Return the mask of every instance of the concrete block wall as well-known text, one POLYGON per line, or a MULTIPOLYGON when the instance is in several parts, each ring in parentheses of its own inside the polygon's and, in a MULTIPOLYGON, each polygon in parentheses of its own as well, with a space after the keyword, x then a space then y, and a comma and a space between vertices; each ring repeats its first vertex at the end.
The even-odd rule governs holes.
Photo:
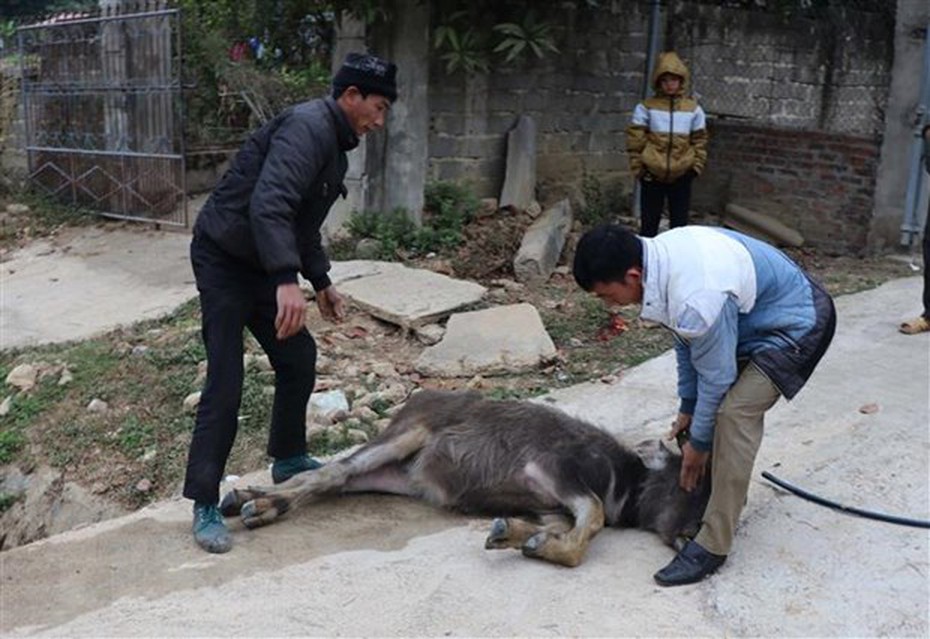
POLYGON ((847 6, 842 16, 838 11, 815 19, 799 16, 787 19, 775 13, 737 10, 733 8, 678 2, 668 20, 668 46, 678 51, 691 67, 695 91, 708 113, 748 118, 780 127, 824 130, 876 136, 880 133, 890 83, 893 52, 893 22, 887 15, 856 11, 847 6))
POLYGON ((486 77, 446 73, 443 60, 435 59, 430 68, 430 91, 429 178, 467 182, 483 197, 498 197, 504 177, 507 132, 513 127, 519 115, 526 114, 534 118, 538 131, 537 175, 539 200, 548 202, 577 194, 584 173, 593 173, 603 180, 628 179, 624 132, 639 95, 646 55, 648 16, 637 3, 614 1, 592 9, 581 3, 550 4, 550 19, 557 27, 556 36, 561 52, 540 61, 532 60, 519 67, 494 71, 486 77))
MULTIPOLYGON (((888 98, 894 42, 893 25, 851 11, 844 21, 828 24, 807 19, 783 20, 781 16, 695 2, 678 2, 666 17, 664 48, 678 49, 692 68, 697 92, 706 111, 719 122, 742 121, 745 127, 722 123, 712 132, 709 174, 697 189, 695 206, 718 206, 732 188, 772 204, 814 244, 833 250, 861 250, 868 232, 874 188, 877 145, 883 130, 883 114, 888 98), (791 174, 789 165, 796 160, 817 166, 817 179, 791 174), (746 146, 741 136, 750 129, 763 143, 746 146), (794 144, 807 149, 808 159, 794 157, 794 144), (806 148, 817 139, 824 149, 806 148)), ((506 133, 522 112, 535 118, 538 127, 537 196, 543 204, 568 196, 576 205, 586 172, 606 185, 616 181, 631 187, 624 132, 642 90, 648 38, 648 3, 615 1, 590 8, 581 3, 551 4, 547 18, 558 26, 557 41, 562 52, 517 69, 495 70, 485 78, 446 74, 441 60, 435 58, 430 67, 429 178, 469 182, 481 196, 498 196, 503 181, 506 133)))
POLYGON ((710 124, 709 161, 707 171, 695 184, 693 192, 693 207, 721 215, 727 202, 738 203, 768 214, 800 232, 808 244, 836 254, 860 254, 866 249, 881 142, 870 137, 791 129, 779 129, 716 121, 710 124))

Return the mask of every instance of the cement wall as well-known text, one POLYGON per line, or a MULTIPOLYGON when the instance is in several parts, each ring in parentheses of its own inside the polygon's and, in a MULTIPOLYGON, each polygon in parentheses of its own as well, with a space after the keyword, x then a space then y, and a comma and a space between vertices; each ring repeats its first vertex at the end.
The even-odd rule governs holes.
POLYGON ((538 131, 537 170, 540 200, 548 202, 576 193, 585 171, 608 181, 627 176, 624 131, 638 97, 646 54, 648 16, 638 3, 614 1, 592 10, 581 3, 552 5, 547 17, 557 27, 556 38, 560 53, 513 68, 494 70, 486 76, 447 75, 443 61, 434 56, 430 71, 430 178, 468 181, 481 196, 498 196, 503 181, 506 134, 522 113, 534 117, 538 131))
MULTIPOLYGON (((768 13, 679 1, 663 19, 664 47, 678 50, 692 69, 696 92, 714 127, 707 176, 695 185, 696 204, 719 207, 722 183, 760 199, 762 188, 751 188, 746 167, 732 164, 737 156, 744 165, 758 163, 759 172, 782 170, 770 164, 782 150, 788 164, 792 146, 806 139, 826 147, 848 148, 852 136, 856 144, 872 149, 882 137, 893 61, 892 24, 871 14, 848 11, 830 21, 796 18, 787 20, 768 13), (753 126, 767 141, 759 156, 737 152, 743 130, 730 122, 753 126)), ((429 177, 469 182, 481 196, 498 196, 503 181, 506 134, 521 113, 535 117, 538 129, 538 199, 546 203, 567 195, 577 203, 585 174, 632 190, 625 145, 625 130, 644 83, 649 4, 615 1, 593 8, 579 2, 551 5, 547 17, 556 27, 560 54, 513 69, 495 70, 486 77, 448 76, 440 60, 434 60, 430 69, 429 177)), ((786 217, 804 220, 810 242, 838 250, 860 251, 866 246, 875 181, 874 159, 867 160, 871 175, 856 174, 853 188, 840 168, 805 186, 808 198, 796 198, 787 179, 765 179, 775 205, 795 207, 786 217), (853 226, 842 240, 834 237, 835 225, 853 226), (835 193, 852 187, 856 193, 837 203, 835 193), (817 204, 833 197, 834 207, 817 204)), ((848 160, 842 151, 836 151, 838 165, 848 160)))

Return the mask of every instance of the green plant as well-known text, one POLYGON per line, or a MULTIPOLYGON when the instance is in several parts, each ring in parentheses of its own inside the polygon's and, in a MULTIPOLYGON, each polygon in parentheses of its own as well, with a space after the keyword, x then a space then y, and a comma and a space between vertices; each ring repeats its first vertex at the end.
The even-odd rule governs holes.
POLYGON ((545 313, 543 318, 547 331, 557 345, 564 343, 574 337, 581 335, 593 335, 609 321, 610 313, 601 301, 594 297, 588 295, 579 298, 572 312, 545 313))
POLYGON ((505 36, 494 49, 495 53, 506 52, 504 62, 509 63, 522 58, 529 52, 533 53, 537 59, 543 58, 546 52, 558 53, 559 49, 555 45, 551 31, 551 24, 538 21, 534 11, 530 10, 525 15, 522 23, 503 23, 493 26, 494 31, 505 36))
POLYGON ((26 441, 25 437, 20 428, 13 426, 4 425, 0 430, 0 464, 6 464, 11 462, 22 448, 26 441))
POLYGON ((521 400, 529 398, 536 397, 546 394, 550 389, 540 386, 534 386, 529 388, 517 388, 499 387, 493 388, 484 393, 487 398, 495 400, 521 400))
POLYGON ((420 254, 431 252, 444 252, 459 246, 463 240, 463 228, 474 216, 479 206, 479 200, 467 187, 450 182, 437 181, 427 184, 424 195, 424 213, 422 226, 418 228, 404 209, 396 209, 387 213, 367 211, 354 213, 347 222, 346 228, 350 236, 357 239, 370 238, 379 241, 378 258, 383 259, 397 259, 401 252, 420 254))
POLYGON ((142 421, 138 415, 129 415, 124 420, 118 431, 118 442, 123 451, 128 455, 137 455, 154 443, 154 427, 149 423, 142 421))
POLYGON ((272 388, 273 377, 258 370, 251 369, 246 371, 243 385, 241 402, 239 412, 239 419, 240 425, 245 432, 256 433, 264 432, 271 422, 271 417, 274 395, 266 389, 272 388))
POLYGON ((585 172, 582 178, 582 186, 581 186, 584 204, 581 208, 578 216, 583 225, 590 226, 605 221, 608 212, 605 198, 601 182, 597 177, 592 174, 585 172))
POLYGON ((463 240, 463 229, 474 217, 480 203, 476 195, 463 185, 447 181, 434 181, 427 184, 424 195, 424 223, 419 235, 417 248, 421 251, 443 251, 459 246, 463 240))
POLYGON ((487 73, 490 67, 490 63, 484 38, 473 28, 467 25, 455 24, 468 16, 467 11, 457 11, 450 15, 447 23, 439 25, 434 32, 434 48, 438 51, 446 51, 439 56, 446 64, 446 72, 450 74, 460 70, 470 75, 478 72, 487 73))
POLYGON ((368 211, 353 214, 347 223, 347 229, 354 238, 372 238, 379 242, 380 248, 378 257, 386 260, 397 259, 399 250, 412 248, 416 245, 417 229, 415 222, 411 219, 405 210, 399 208, 389 212, 383 213, 368 211))
POLYGON ((20 500, 21 496, 5 492, 0 492, 0 514, 6 511, 13 506, 16 502, 20 500))

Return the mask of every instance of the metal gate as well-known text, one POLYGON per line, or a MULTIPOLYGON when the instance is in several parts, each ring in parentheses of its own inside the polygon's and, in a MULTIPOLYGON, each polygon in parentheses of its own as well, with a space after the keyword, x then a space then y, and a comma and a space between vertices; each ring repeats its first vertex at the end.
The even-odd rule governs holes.
POLYGON ((177 9, 167 9, 164 2, 124 3, 96 15, 69 16, 65 21, 56 18, 18 28, 19 47, 22 64, 22 94, 30 182, 42 191, 78 206, 91 208, 105 216, 160 224, 187 226, 181 84, 180 15, 177 9), (136 11, 126 13, 125 5, 131 4, 136 11))

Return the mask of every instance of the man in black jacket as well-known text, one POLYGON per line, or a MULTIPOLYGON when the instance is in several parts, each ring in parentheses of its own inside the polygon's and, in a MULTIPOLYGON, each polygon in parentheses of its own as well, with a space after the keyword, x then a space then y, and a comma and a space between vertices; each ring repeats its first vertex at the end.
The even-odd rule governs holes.
POLYGON ((243 380, 243 330, 246 326, 265 350, 275 371, 275 394, 267 452, 273 458, 272 479, 277 484, 298 473, 320 466, 306 451, 305 410, 315 382, 316 345, 305 325, 305 298, 298 284, 298 272, 312 284, 321 316, 336 321, 343 317, 345 304, 328 277, 329 262, 322 246, 321 227, 335 198, 346 193, 343 181, 347 168, 346 152, 358 146, 360 136, 384 126, 385 117, 396 96, 396 65, 372 55, 350 53, 334 78, 332 96, 290 107, 254 133, 244 145, 197 217, 191 245, 191 259, 201 302, 203 336, 209 365, 190 446, 183 496, 194 501, 193 531, 196 542, 208 552, 223 553, 231 548, 232 540, 218 508, 219 486, 236 433, 243 380))

